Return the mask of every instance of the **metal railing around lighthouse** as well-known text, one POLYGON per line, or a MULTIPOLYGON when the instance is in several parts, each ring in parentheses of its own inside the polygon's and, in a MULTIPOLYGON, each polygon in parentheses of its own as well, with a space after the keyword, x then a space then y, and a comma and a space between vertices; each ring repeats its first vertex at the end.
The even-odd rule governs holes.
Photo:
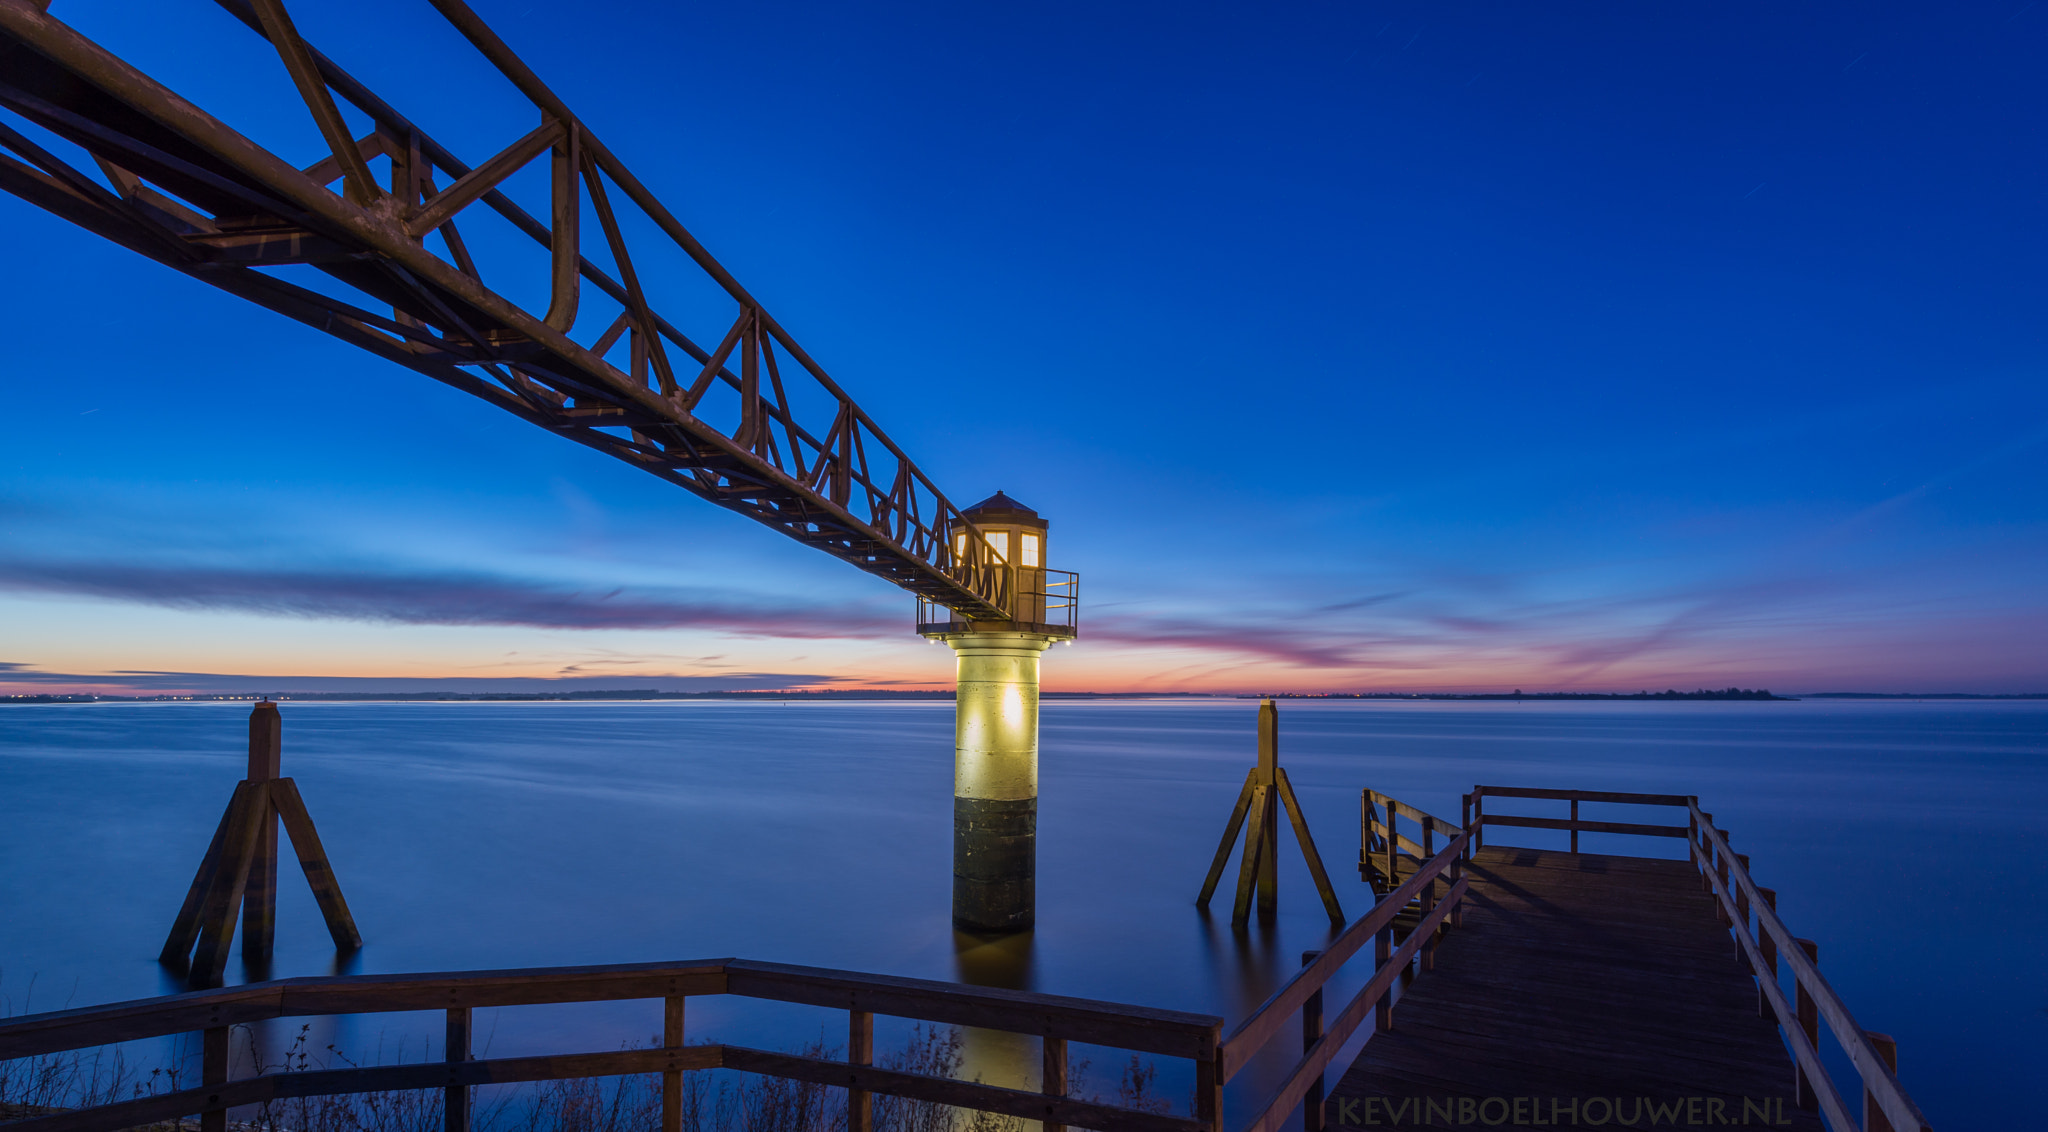
MULTIPOLYGON (((1018 631, 1070 639, 1078 635, 1079 578, 1076 572, 1048 569, 1018 569, 1014 612, 1020 615, 1010 624, 1018 631)), ((970 631, 968 620, 949 607, 919 594, 917 609, 917 631, 922 634, 970 631)))

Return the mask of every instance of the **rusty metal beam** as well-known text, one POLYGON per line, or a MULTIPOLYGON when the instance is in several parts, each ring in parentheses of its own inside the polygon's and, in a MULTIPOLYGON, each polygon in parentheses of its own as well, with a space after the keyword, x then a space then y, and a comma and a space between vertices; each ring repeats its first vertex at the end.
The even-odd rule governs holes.
POLYGON ((55 159, 18 131, 0 132, 0 146, 24 159, 0 163, 0 188, 164 263, 447 383, 772 527, 974 620, 1009 620, 1006 575, 982 535, 829 375, 572 112, 461 0, 431 0, 540 112, 545 126, 473 169, 299 37, 277 0, 216 0, 275 44, 333 155, 305 171, 283 160, 49 15, 33 0, 0 0, 0 104, 89 153, 118 192, 55 159), (649 305, 636 269, 647 250, 629 248, 614 205, 635 207, 739 306, 717 349, 707 351, 649 305), (483 284, 452 221, 465 206, 483 202, 549 251, 549 309, 533 312, 483 284), (508 174, 551 148, 553 197, 545 224, 514 204, 498 187, 508 174), (362 301, 331 299, 264 274, 262 265, 308 263, 357 292, 362 301), (583 192, 588 191, 621 282, 582 256, 577 231, 583 192), (574 336, 583 280, 610 303, 595 337, 574 336), (378 129, 360 142, 343 130, 333 93, 370 116, 378 129), (684 389, 671 368, 665 346, 674 345, 701 367, 684 389), (366 160, 381 153, 394 163, 389 196, 369 179, 366 160), (601 356, 630 332, 633 363, 623 372, 601 356), (452 262, 419 241, 440 230, 452 262), (321 183, 341 174, 351 191, 338 197, 321 183))

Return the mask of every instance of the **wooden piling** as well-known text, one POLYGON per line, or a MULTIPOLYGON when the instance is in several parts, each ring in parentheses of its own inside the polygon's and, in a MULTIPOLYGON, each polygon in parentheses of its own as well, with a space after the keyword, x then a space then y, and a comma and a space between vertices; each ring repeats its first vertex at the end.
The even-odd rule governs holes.
MULTIPOLYGON (((257 819, 259 827, 243 900, 242 927, 242 953, 246 961, 268 959, 273 952, 278 872, 277 822, 267 792, 257 819)), ((255 707, 249 720, 248 782, 267 783, 281 775, 281 721, 275 704, 264 700, 255 707)))
POLYGON ((160 961, 174 967, 188 964, 189 981, 198 986, 220 986, 239 917, 242 923, 244 959, 261 962, 270 958, 274 944, 278 859, 277 825, 282 821, 337 947, 347 950, 361 947, 362 940, 295 783, 281 774, 281 724, 276 705, 267 701, 256 704, 249 721, 248 777, 238 782, 159 955, 160 961))
POLYGON ((1277 708, 1271 699, 1260 704, 1258 719, 1258 745, 1255 765, 1248 771, 1197 898, 1197 907, 1208 907, 1243 828, 1244 838, 1232 915, 1233 926, 1242 927, 1249 921, 1255 892, 1262 921, 1277 916, 1277 865, 1279 853, 1280 811, 1283 807, 1332 924, 1343 925, 1344 913, 1312 837, 1304 811, 1284 769, 1279 766, 1277 708))
POLYGON ((1257 888, 1259 913, 1263 921, 1277 916, 1278 799, 1277 751, 1278 741, 1277 706, 1273 700, 1263 700, 1258 709, 1258 734, 1257 769, 1265 808, 1261 825, 1263 838, 1258 859, 1257 888))

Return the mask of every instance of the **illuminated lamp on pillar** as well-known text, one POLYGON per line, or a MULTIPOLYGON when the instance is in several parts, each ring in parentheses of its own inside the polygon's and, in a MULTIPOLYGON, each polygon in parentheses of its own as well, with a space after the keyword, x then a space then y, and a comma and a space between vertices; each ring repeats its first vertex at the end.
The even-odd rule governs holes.
POLYGON ((973 621, 941 605, 919 600, 919 633, 953 648, 957 662, 953 919, 957 927, 978 932, 1027 931, 1034 923, 1038 729, 1041 654, 1053 643, 1077 636, 1078 578, 1074 573, 1047 569, 1047 520, 1000 492, 961 513, 967 524, 949 532, 955 564, 988 562, 1004 573, 1009 621, 973 621))

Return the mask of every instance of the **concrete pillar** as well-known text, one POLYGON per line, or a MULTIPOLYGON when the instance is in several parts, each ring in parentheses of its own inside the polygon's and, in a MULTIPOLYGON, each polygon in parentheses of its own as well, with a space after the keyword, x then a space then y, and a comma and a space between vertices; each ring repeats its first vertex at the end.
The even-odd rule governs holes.
POLYGON ((1040 654, 1057 638, 1026 632, 966 632, 942 637, 957 652, 957 677, 953 917, 957 926, 977 932, 1016 932, 1030 929, 1034 923, 1038 729, 1040 654))

